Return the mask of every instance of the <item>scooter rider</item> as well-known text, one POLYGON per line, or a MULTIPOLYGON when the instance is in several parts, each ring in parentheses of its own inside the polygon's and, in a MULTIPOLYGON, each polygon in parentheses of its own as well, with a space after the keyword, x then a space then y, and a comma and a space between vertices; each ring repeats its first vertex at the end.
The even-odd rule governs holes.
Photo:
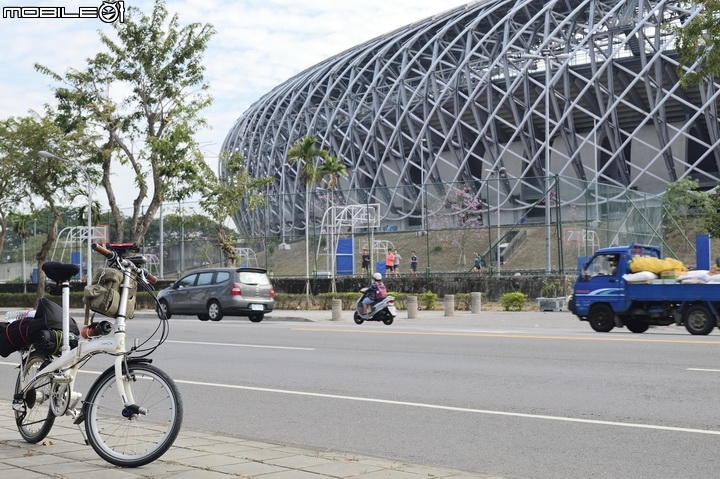
POLYGON ((372 310, 372 305, 376 302, 383 299, 387 296, 387 291, 382 279, 382 275, 377 272, 373 274, 373 283, 366 289, 365 296, 362 301, 363 309, 363 315, 368 315, 372 310))

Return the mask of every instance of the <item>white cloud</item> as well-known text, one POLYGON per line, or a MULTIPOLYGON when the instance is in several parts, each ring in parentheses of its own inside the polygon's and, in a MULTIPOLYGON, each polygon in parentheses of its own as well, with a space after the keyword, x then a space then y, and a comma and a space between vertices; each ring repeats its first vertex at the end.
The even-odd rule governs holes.
MULTIPOLYGON (((203 113, 212 127, 201 132, 197 139, 208 147, 210 157, 215 156, 234 121, 254 102, 282 82, 329 57, 388 32, 425 18, 465 4, 464 0, 241 0, 186 0, 166 2, 170 14, 177 13, 181 25, 195 22, 212 24, 217 31, 205 53, 206 79, 210 83, 214 104, 203 113)), ((43 104, 53 102, 50 78, 35 71, 33 65, 38 62, 61 74, 72 68, 83 69, 86 59, 104 50, 97 31, 111 33, 113 28, 96 19, 16 19, 0 18, 0 89, 3 93, 3 100, 0 104, 0 118, 25 115, 30 110, 42 111, 43 104)), ((76 12, 79 7, 99 6, 100 0, 24 0, 9 2, 2 6, 64 6, 67 12, 76 12)), ((126 7, 135 6, 150 15, 153 2, 148 0, 125 0, 126 7)), ((216 168, 216 158, 208 158, 209 165, 216 168)), ((128 197, 124 206, 129 206, 132 197, 128 197)))

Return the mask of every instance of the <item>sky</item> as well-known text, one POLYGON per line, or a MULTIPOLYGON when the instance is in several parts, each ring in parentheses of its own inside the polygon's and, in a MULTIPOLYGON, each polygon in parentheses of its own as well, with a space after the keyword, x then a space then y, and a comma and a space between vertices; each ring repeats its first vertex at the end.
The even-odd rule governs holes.
MULTIPOLYGON (((471 0, 187 0, 178 1, 167 0, 166 5, 170 14, 178 14, 180 25, 197 22, 212 24, 216 31, 204 55, 205 76, 215 103, 202 113, 210 125, 196 136, 212 169, 217 170, 217 156, 226 135, 235 121, 249 106, 278 85, 310 67, 354 46, 414 22, 466 4, 471 0)), ((0 118, 26 116, 30 110, 42 112, 44 104, 53 103, 51 78, 35 71, 33 64, 38 63, 61 75, 72 69, 82 70, 86 65, 85 59, 105 50, 99 39, 98 30, 110 33, 113 27, 96 18, 0 18, 0 118)), ((102 0, 0 0, 1 7, 64 7, 67 13, 79 13, 84 7, 99 7, 102 0)), ((135 6, 149 16, 154 2, 150 0, 125 0, 125 7, 135 6)), ((134 195, 119 197, 120 207, 130 207, 134 195)))

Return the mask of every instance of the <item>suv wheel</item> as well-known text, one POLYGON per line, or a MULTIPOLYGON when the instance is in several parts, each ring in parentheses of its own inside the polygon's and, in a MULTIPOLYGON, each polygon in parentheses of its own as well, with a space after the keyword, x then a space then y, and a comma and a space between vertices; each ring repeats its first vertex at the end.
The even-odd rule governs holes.
POLYGON ((156 311, 160 319, 168 319, 168 321, 171 317, 171 313, 168 305, 166 301, 165 300, 161 300, 160 299, 159 304, 156 308, 156 311))
POLYGON ((207 310, 207 315, 211 321, 219 321, 223 318, 223 314, 221 306, 217 300, 212 300, 208 303, 207 310))

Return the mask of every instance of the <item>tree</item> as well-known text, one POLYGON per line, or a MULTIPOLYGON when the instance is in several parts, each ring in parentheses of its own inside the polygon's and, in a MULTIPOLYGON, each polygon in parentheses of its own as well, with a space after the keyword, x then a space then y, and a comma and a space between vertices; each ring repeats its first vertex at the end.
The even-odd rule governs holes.
POLYGON ((706 79, 720 74, 720 0, 698 0, 696 4, 700 10, 699 14, 686 24, 674 30, 677 35, 675 43, 680 59, 677 69, 680 81, 683 87, 699 83, 706 79))
POLYGON ((305 188, 305 228, 306 260, 306 295, 310 295, 309 270, 309 210, 310 190, 312 185, 318 182, 321 177, 316 163, 317 159, 326 159, 328 155, 327 151, 317 146, 319 140, 315 137, 307 136, 296 141, 288 151, 286 155, 288 164, 300 163, 299 172, 299 177, 305 188))
POLYGON ((206 183, 201 193, 200 205, 210 216, 214 223, 214 227, 221 251, 226 265, 233 265, 237 261, 236 242, 235 238, 224 222, 229 218, 240 214, 237 223, 241 223, 244 216, 265 204, 265 196, 260 192, 274 181, 274 177, 252 177, 248 172, 242 155, 235 153, 222 155, 221 159, 223 166, 223 174, 222 178, 216 178, 208 168, 206 175, 210 178, 206 183))
MULTIPOLYGON (((341 162, 337 156, 331 154, 323 155, 323 161, 321 165, 318 169, 318 173, 321 177, 326 179, 328 189, 331 201, 331 212, 334 208, 335 198, 335 189, 337 188, 340 176, 347 177, 348 175, 345 165, 341 162)), ((335 269, 336 260, 335 257, 335 240, 334 236, 335 230, 334 217, 333 224, 328 227, 331 233, 330 256, 332 263, 332 270, 331 289, 333 293, 336 292, 335 269)))
POLYGON ((467 264, 467 257, 466 252, 470 242, 482 239, 486 235, 483 226, 483 203, 467 185, 454 185, 447 194, 446 215, 433 215, 433 229, 438 229, 437 236, 441 242, 451 244, 457 247, 459 253, 457 261, 458 266, 467 264))
POLYGON ((37 152, 46 149, 65 152, 72 158, 83 157, 86 137, 82 129, 77 129, 73 132, 67 132, 58 126, 51 111, 44 116, 35 114, 21 118, 12 118, 0 123, 0 156, 14 169, 13 180, 19 210, 23 203, 27 205, 26 209, 31 209, 31 205, 40 200, 51 213, 51 219, 46 238, 36 256, 38 271, 38 280, 37 299, 41 298, 44 292, 45 278, 41 268, 56 240, 62 213, 57 200, 66 197, 81 175, 79 165, 55 158, 41 158, 37 152))
POLYGON ((714 223, 720 223, 715 219, 718 215, 713 204, 713 199, 707 192, 698 190, 699 182, 691 178, 684 178, 668 184, 665 193, 662 198, 663 214, 663 225, 665 232, 666 241, 676 240, 681 241, 686 252, 693 248, 693 241, 687 238, 688 234, 691 238, 694 232, 700 232, 698 228, 706 228, 714 223))
POLYGON ((168 20, 168 12, 162 0, 156 0, 150 17, 134 7, 127 8, 125 23, 113 23, 118 42, 101 32, 100 39, 108 50, 88 59, 85 70, 71 70, 63 77, 38 64, 35 68, 65 85, 54 90, 59 103, 62 125, 69 132, 85 125, 102 132, 102 139, 95 143, 95 153, 87 163, 102 168, 103 176, 101 182, 106 192, 119 242, 124 240, 123 215, 118 205, 110 177, 118 163, 131 169, 137 189, 130 225, 130 241, 139 242, 149 227, 162 202, 166 200, 181 200, 192 194, 205 171, 205 162, 193 135, 206 121, 199 116, 201 111, 212 103, 203 75, 202 56, 210 39, 215 32, 210 24, 193 23, 180 28, 177 14, 168 20), (149 196, 151 201, 143 211, 144 202, 149 196))

